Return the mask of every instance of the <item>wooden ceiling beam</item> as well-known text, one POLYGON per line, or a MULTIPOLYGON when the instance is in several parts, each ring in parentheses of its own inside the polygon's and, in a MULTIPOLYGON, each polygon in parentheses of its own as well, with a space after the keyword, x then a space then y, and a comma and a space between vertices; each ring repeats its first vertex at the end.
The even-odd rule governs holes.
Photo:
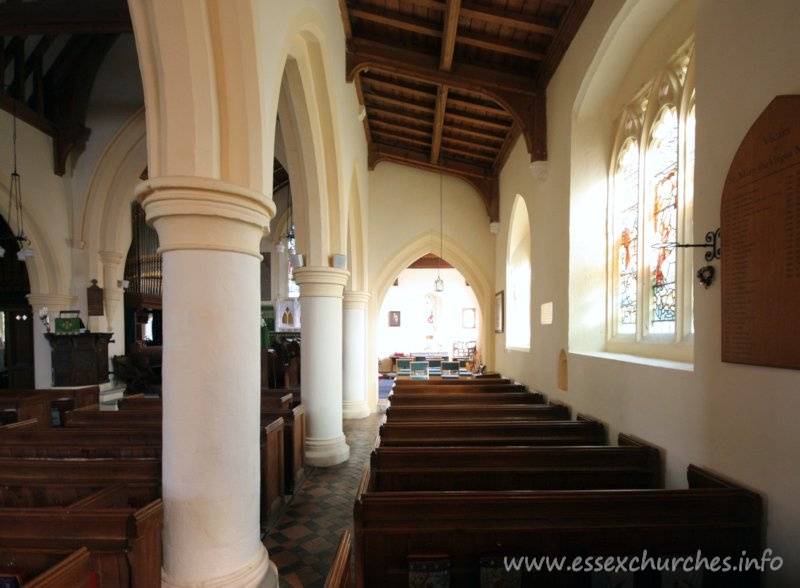
POLYGON ((397 112, 376 106, 369 106, 368 112, 380 117, 393 117, 410 124, 422 125, 429 128, 431 132, 433 124, 431 121, 417 118, 404 113, 397 112))
POLYGON ((367 92, 371 88, 376 88, 391 93, 403 93, 418 99, 435 102, 435 94, 412 88, 387 81, 380 80, 367 76, 361 76, 363 85, 367 87, 367 92))
POLYGON ((442 137, 442 145, 457 145, 478 151, 482 151, 491 155, 492 162, 494 160, 500 148, 485 145, 472 141, 468 141, 451 136, 446 135, 442 137))
MULTIPOLYGON (((407 162, 411 165, 439 173, 448 173, 462 177, 469 177, 475 179, 484 179, 491 176, 491 170, 487 167, 446 160, 446 165, 441 163, 437 164, 431 163, 427 154, 415 150, 411 151, 392 145, 380 144, 374 144, 369 156, 371 162, 376 158, 376 162, 382 160, 389 160, 399 163, 407 162)), ((370 164, 368 169, 374 169, 374 165, 370 164)))
POLYGON ((428 139, 431 137, 431 133, 410 127, 401 125, 378 119, 373 118, 371 126, 376 128, 380 128, 399 133, 401 135, 405 133, 428 139))
POLYGON ((485 161, 487 165, 491 166, 494 162, 496 158, 476 154, 470 151, 460 149, 443 145, 442 147, 442 151, 445 152, 466 158, 468 160, 478 160, 485 161))
POLYGON ((352 29, 350 23, 350 18, 347 4, 347 0, 339 0, 339 8, 346 40, 351 40, 353 36, 352 33, 352 29))
POLYGON ((557 24, 546 19, 534 18, 524 14, 505 11, 471 3, 466 3, 462 5, 461 16, 478 20, 484 22, 529 32, 554 36, 557 32, 558 28, 557 24))
POLYGON ((390 47, 378 42, 361 39, 355 39, 348 43, 346 81, 351 81, 362 70, 371 69, 399 75, 438 85, 444 84, 453 89, 461 89, 486 95, 503 105, 497 97, 507 92, 531 96, 537 95, 540 90, 529 76, 507 73, 484 67, 459 63, 454 65, 454 71, 446 72, 438 69, 438 58, 428 54, 399 47, 390 47))
POLYGON ((422 147, 426 151, 430 149, 430 141, 421 141, 413 138, 382 131, 373 128, 372 130, 373 136, 377 136, 389 138, 393 141, 399 141, 422 147))
MULTIPOLYGON (((532 161, 547 160, 546 114, 546 93, 526 77, 513 75, 459 63, 453 72, 443 72, 438 69, 438 60, 426 54, 395 47, 390 48, 378 43, 361 40, 354 40, 348 43, 346 74, 349 82, 362 71, 371 69, 414 78, 429 83, 446 85, 451 89, 456 88, 483 94, 508 110, 514 121, 520 128, 532 161)), ((509 128, 498 124, 495 128, 509 128)), ((398 107, 405 108, 401 102, 398 107)))
POLYGON ((539 66, 536 81, 538 86, 545 88, 554 74, 566 51, 586 16, 593 3, 593 0, 573 0, 565 4, 569 7, 561 22, 559 29, 549 46, 546 56, 539 66))
POLYGON ((438 90, 436 102, 436 108, 432 135, 430 161, 435 164, 439 162, 440 151, 442 139, 442 133, 447 100, 448 90, 447 86, 441 85, 438 90))
POLYGON ((517 46, 513 44, 506 44, 498 42, 487 37, 471 36, 462 34, 457 37, 459 43, 484 49, 491 51, 515 56, 534 61, 540 61, 544 59, 546 54, 544 52, 526 49, 517 46))
POLYGON ((451 71, 455 46, 458 29, 458 24, 461 0, 447 0, 444 20, 442 42, 439 69, 443 71, 451 71))
POLYGON ((355 7, 351 6, 348 10, 351 17, 359 18, 387 26, 410 32, 438 38, 442 38, 442 31, 437 27, 432 25, 429 21, 408 17, 395 12, 381 11, 380 12, 368 10, 362 7, 355 7))
POLYGON ((511 118, 508 112, 498 105, 494 106, 486 106, 486 105, 468 101, 454 97, 452 93, 448 97, 448 101, 454 105, 473 111, 489 111, 493 116, 497 116, 505 119, 509 119, 511 118))
POLYGON ((71 0, 49 0, 45 2, 8 2, 0 3, 0 36, 97 33, 107 34, 132 33, 132 26, 128 6, 126 0, 82 0, 78 2, 71 0))
POLYGON ((372 93, 365 93, 365 98, 368 109, 373 100, 379 103, 388 104, 404 109, 426 114, 431 115, 435 115, 435 108, 425 105, 412 102, 407 102, 393 97, 372 93))
POLYGON ((498 143, 498 147, 504 143, 506 139, 505 135, 502 136, 494 135, 474 129, 467 129, 462 127, 450 126, 446 126, 444 130, 443 136, 454 136, 459 135, 472 137, 480 141, 486 141, 498 143))
POLYGON ((446 118, 458 121, 464 123, 492 129, 504 132, 504 133, 509 131, 512 125, 510 122, 506 124, 475 116, 468 116, 461 114, 455 113, 451 111, 447 113, 446 118))

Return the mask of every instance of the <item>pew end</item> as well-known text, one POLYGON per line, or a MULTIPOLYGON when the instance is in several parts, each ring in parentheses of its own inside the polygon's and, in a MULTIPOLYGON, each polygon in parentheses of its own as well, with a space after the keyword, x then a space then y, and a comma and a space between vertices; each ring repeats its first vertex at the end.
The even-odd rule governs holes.
POLYGON ((351 571, 352 535, 347 529, 341 533, 330 571, 325 581, 324 588, 351 588, 352 584, 351 571))

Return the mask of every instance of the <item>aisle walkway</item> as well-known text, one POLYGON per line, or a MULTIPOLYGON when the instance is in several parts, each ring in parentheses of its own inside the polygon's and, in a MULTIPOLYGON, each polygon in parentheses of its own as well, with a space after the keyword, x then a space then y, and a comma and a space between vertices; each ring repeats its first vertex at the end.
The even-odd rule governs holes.
POLYGON ((264 542, 271 560, 278 566, 281 588, 311 588, 323 586, 325 578, 331 565, 341 531, 346 528, 352 531, 353 526, 352 513, 356 490, 360 481, 365 463, 373 446, 382 414, 375 414, 363 419, 344 421, 344 432, 351 451, 351 458, 343 464, 326 468, 311 468, 301 487, 278 518, 276 524, 268 529, 264 542))

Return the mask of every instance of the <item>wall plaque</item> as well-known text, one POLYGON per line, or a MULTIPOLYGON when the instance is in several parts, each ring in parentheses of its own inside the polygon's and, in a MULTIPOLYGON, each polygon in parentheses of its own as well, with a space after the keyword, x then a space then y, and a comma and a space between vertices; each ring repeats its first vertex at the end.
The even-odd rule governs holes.
POLYGON ((721 200, 721 234, 724 241, 721 259, 722 317, 722 360, 728 362, 796 369, 800 369, 800 95, 776 97, 754 123, 743 140, 730 166, 721 200))

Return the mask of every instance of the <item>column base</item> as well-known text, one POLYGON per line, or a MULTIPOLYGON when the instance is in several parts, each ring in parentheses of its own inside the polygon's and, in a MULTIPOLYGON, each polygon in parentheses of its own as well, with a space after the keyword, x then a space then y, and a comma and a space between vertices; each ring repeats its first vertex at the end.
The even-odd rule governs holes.
POLYGON ((365 401, 364 400, 350 401, 345 400, 343 403, 343 419, 359 419, 364 418, 370 415, 370 411, 365 401))
POLYGON ((315 467, 326 467, 336 465, 344 462, 348 460, 350 455, 350 449, 346 442, 344 434, 331 438, 306 438, 305 445, 305 461, 307 465, 315 467))
POLYGON ((277 567, 268 557, 267 550, 262 546, 261 551, 255 560, 241 569, 222 577, 198 580, 182 580, 175 578, 170 578, 162 567, 162 588, 279 588, 277 567))

